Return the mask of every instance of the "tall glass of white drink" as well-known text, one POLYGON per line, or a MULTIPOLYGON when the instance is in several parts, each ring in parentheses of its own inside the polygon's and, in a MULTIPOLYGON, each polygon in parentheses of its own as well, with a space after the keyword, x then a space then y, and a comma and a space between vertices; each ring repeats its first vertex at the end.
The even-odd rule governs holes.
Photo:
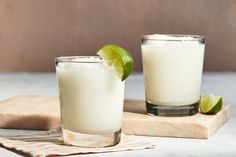
POLYGON ((147 112, 152 115, 165 116, 185 116, 192 115, 198 112, 198 103, 200 99, 201 87, 201 83, 203 64, 204 57, 205 41, 204 37, 200 36, 192 35, 168 35, 155 34, 151 35, 146 35, 142 37, 142 43, 141 47, 142 51, 143 68, 145 84, 146 106, 147 112))
POLYGON ((99 56, 72 56, 70 57, 62 57, 56 58, 56 69, 59 86, 59 90, 61 110, 62 131, 64 143, 71 145, 87 147, 102 147, 116 145, 120 140, 120 134, 121 130, 123 109, 124 93, 124 82, 119 79, 115 73, 114 68, 105 64, 99 56))

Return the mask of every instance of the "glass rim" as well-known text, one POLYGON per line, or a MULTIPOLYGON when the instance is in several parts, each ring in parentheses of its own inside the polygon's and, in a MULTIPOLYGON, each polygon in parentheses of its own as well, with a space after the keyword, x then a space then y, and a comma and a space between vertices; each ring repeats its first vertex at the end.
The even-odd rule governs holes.
POLYGON ((142 36, 142 40, 147 40, 162 41, 205 41, 205 37, 200 35, 196 35, 182 34, 148 34, 150 35, 146 35, 142 36), (153 35, 165 35, 173 37, 191 37, 194 39, 162 39, 154 38, 153 35))
POLYGON ((102 58, 99 56, 60 56, 62 57, 58 57, 53 60, 57 63, 58 62, 62 62, 77 63, 100 63, 102 62, 102 58), (88 59, 86 60, 80 60, 82 59, 88 59))

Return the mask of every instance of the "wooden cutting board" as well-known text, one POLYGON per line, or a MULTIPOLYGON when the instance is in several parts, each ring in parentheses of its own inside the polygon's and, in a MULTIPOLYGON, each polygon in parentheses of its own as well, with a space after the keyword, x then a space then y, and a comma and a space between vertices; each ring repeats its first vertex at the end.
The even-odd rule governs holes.
MULTIPOLYGON (((226 104, 223 107, 222 111, 215 115, 204 115, 200 113, 193 116, 185 117, 159 117, 147 115, 145 109, 145 105, 144 101, 140 100, 132 100, 129 99, 125 100, 123 121, 123 125, 122 129, 123 133, 133 135, 161 136, 174 137, 201 138, 208 138, 215 133, 217 129, 221 127, 230 117, 230 105, 226 104)), ((54 129, 60 127, 60 117, 59 104, 58 97, 54 96, 17 96, 0 102, 0 128, 28 129, 45 130, 54 129)))

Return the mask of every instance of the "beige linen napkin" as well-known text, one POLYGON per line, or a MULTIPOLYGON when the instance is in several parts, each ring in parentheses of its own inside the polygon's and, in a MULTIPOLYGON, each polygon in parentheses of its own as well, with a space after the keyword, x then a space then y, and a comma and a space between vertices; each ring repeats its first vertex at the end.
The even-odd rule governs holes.
POLYGON ((69 146, 63 145, 61 139, 61 133, 59 132, 51 131, 53 132, 48 132, 31 135, 0 137, 0 145, 11 150, 22 152, 26 154, 30 155, 33 157, 44 157, 51 156, 70 155, 90 153, 100 153, 105 152, 124 151, 131 150, 146 149, 154 148, 157 146, 156 145, 150 142, 139 141, 133 138, 123 134, 121 138, 121 142, 117 145, 112 147, 98 148, 88 148, 69 146))

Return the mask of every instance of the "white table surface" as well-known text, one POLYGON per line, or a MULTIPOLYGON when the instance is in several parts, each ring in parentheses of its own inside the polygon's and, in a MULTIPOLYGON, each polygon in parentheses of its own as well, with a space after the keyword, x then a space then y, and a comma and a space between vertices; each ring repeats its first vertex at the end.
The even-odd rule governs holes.
MULTIPOLYGON (((235 114, 236 110, 236 72, 204 72, 202 88, 203 93, 212 93, 223 96, 224 101, 231 104, 232 116, 230 120, 209 139, 194 139, 176 138, 156 137, 134 136, 134 138, 152 141, 158 145, 156 149, 152 149, 131 151, 118 152, 97 154, 83 155, 81 156, 98 157, 104 156, 111 157, 139 157, 143 156, 148 157, 173 157, 177 156, 186 157, 184 156, 198 157, 202 156, 206 157, 210 156, 217 157, 236 157, 236 118, 235 114)), ((57 95, 57 87, 55 75, 54 73, 0 73, 0 100, 1 100, 18 95, 57 95)), ((125 97, 128 98, 144 99, 144 87, 142 73, 134 73, 126 82, 126 90, 125 97)), ((10 135, 23 134, 28 133, 27 131, 17 130, 0 129, 0 136, 8 134, 10 135)), ((22 156, 0 147, 0 157, 20 157, 22 156)))

